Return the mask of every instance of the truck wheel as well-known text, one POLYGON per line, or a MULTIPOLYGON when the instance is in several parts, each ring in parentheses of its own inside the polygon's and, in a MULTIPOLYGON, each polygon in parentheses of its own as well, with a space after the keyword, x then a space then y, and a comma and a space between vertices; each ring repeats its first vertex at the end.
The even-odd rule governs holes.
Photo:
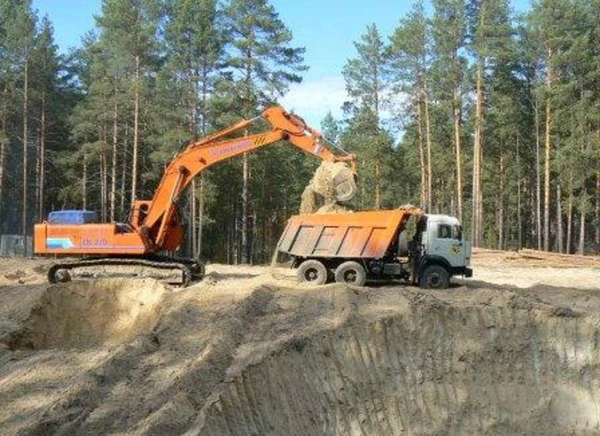
POLYGON ((297 277, 300 282, 309 282, 313 284, 320 285, 327 283, 328 273, 326 268, 320 261, 314 260, 306 260, 298 267, 297 272, 297 277))
POLYGON ((426 267, 421 276, 419 282, 421 288, 428 289, 443 289, 448 288, 449 284, 449 275, 448 271, 444 267, 437 265, 431 265, 426 267))
POLYGON ((71 276, 68 270, 64 269, 60 269, 54 273, 54 281, 51 282, 54 283, 63 283, 70 282, 71 280, 71 276))
POLYGON ((338 266, 338 267, 335 271, 335 278, 336 282, 343 283, 351 284, 359 286, 363 286, 366 281, 366 272, 363 266, 357 262, 353 261, 347 261, 338 266))

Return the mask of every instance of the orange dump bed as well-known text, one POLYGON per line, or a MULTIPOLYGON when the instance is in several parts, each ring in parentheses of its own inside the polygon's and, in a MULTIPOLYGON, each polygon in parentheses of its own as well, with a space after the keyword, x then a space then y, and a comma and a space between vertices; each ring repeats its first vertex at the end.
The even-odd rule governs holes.
POLYGON ((297 215, 290 218, 278 244, 278 250, 299 257, 313 257, 368 258, 378 259, 383 257, 393 241, 399 227, 403 226, 407 219, 412 215, 420 213, 417 209, 396 209, 396 210, 333 214, 319 214, 297 215))

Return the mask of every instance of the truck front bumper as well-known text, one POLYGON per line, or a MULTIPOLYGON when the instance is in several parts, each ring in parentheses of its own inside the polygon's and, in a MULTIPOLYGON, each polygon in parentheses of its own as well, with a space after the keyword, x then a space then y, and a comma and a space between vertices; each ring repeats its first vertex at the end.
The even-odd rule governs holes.
POLYGON ((471 268, 465 267, 453 267, 451 271, 452 276, 463 276, 469 278, 473 277, 473 272, 471 268))

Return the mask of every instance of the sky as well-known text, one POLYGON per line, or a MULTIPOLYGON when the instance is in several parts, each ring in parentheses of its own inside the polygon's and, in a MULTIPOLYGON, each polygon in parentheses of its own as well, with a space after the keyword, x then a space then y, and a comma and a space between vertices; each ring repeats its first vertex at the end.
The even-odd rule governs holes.
MULTIPOLYGON (((344 65, 348 59, 357 56, 353 45, 365 31, 368 25, 375 23, 383 37, 387 40, 401 19, 411 8, 412 0, 271 0, 282 21, 291 30, 294 37, 293 46, 305 47, 305 63, 310 69, 303 74, 303 83, 292 86, 280 102, 286 109, 293 110, 315 128, 319 128, 321 121, 330 110, 337 119, 342 118, 341 105, 347 99, 342 72, 344 65)), ((69 47, 76 47, 80 45, 81 37, 94 27, 94 15, 100 14, 101 0, 33 0, 33 5, 41 16, 48 14, 54 26, 55 40, 61 51, 66 52, 69 47)), ((523 11, 529 7, 530 0, 511 0, 514 10, 523 11)))

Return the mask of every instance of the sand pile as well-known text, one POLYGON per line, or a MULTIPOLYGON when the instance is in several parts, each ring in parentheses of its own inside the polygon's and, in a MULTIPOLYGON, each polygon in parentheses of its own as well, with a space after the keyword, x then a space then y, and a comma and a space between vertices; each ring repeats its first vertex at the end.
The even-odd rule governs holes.
POLYGON ((350 213, 354 212, 354 211, 338 203, 333 202, 335 203, 331 203, 325 204, 316 210, 315 214, 322 214, 343 213, 350 213))
POLYGON ((498 269, 477 268, 478 281, 468 281, 448 290, 427 292, 408 286, 353 288, 335 284, 318 287, 296 284, 292 271, 281 269, 281 280, 273 279, 266 268, 211 265, 206 282, 175 292, 151 280, 114 280, 82 284, 1 286, 0 298, 0 434, 187 434, 191 435, 306 434, 338 435, 443 434, 531 434, 535 435, 596 434, 600 431, 600 355, 597 351, 600 334, 600 270, 546 270, 524 288, 482 281, 489 275, 495 283, 527 276, 527 271, 506 269, 502 278, 498 269), (555 287, 558 274, 566 287, 555 287), (576 280, 579 290, 568 285, 576 280))
POLYGON ((317 204, 318 204, 319 200, 316 194, 309 183, 304 190, 301 196, 301 202, 299 210, 299 214, 310 214, 315 212, 318 208, 317 204))

